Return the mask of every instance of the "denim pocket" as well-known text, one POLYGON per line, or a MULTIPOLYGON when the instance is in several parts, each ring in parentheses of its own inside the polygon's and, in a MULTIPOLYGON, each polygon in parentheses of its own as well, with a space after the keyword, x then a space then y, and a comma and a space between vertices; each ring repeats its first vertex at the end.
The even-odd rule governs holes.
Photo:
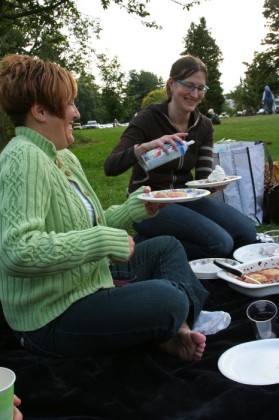
POLYGON ((30 335, 32 335, 36 334, 36 332, 32 332, 28 333, 25 332, 13 331, 15 336, 20 343, 21 346, 32 353, 40 356, 49 357, 62 357, 58 355, 48 351, 41 348, 36 341, 37 340, 34 341, 30 335))

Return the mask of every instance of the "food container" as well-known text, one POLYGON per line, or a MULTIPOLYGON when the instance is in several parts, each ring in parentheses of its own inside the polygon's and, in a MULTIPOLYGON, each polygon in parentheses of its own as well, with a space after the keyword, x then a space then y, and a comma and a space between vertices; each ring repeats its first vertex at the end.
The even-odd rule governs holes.
MULTIPOLYGON (((223 279, 228 282, 228 286, 240 293, 248 296, 259 297, 266 296, 279 293, 279 281, 275 283, 255 284, 245 282, 241 280, 232 274, 229 273, 224 270, 222 270, 217 273, 218 277, 223 279)), ((260 271, 264 269, 268 269, 273 268, 279 269, 279 257, 270 257, 268 258, 264 258, 236 265, 238 266, 236 267, 245 273, 245 274, 249 275, 249 273, 260 271)))

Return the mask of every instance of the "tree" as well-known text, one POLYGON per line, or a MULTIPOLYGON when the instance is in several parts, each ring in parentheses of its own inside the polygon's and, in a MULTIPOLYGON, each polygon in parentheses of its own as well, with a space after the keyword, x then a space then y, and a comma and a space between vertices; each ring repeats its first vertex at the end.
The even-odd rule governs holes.
POLYGON ((248 69, 245 72, 244 84, 245 88, 242 92, 241 101, 253 106, 255 110, 262 107, 262 95, 265 85, 269 85, 274 94, 279 95, 279 15, 278 0, 265 0, 263 14, 267 21, 267 26, 269 30, 261 45, 265 45, 267 49, 263 52, 255 52, 252 64, 244 63, 248 69))
POLYGON ((224 102, 223 92, 220 81, 221 74, 218 68, 223 59, 221 51, 212 37, 210 32, 206 26, 206 21, 203 16, 197 26, 192 22, 185 38, 184 37, 185 44, 185 48, 181 55, 185 55, 190 54, 198 57, 204 62, 207 67, 208 73, 208 82, 209 90, 206 94, 205 99, 199 106, 200 111, 206 114, 209 107, 210 108, 214 108, 215 112, 220 113, 224 102))
POLYGON ((266 84, 270 85, 271 89, 279 94, 279 13, 278 0, 265 0, 264 7, 263 15, 267 20, 267 26, 269 30, 266 36, 262 42, 267 48, 266 52, 260 53, 255 55, 254 60, 258 67, 261 72, 264 68, 264 75, 265 79, 260 87, 263 89, 266 84))
POLYGON ((264 7, 263 15, 267 20, 267 24, 269 31, 263 41, 263 45, 267 45, 270 46, 270 51, 273 56, 275 64, 276 62, 277 75, 279 75, 279 13, 278 0, 265 0, 264 7))
POLYGON ((245 72, 245 77, 244 82, 246 86, 247 98, 255 110, 262 107, 262 96, 265 85, 270 85, 272 92, 279 92, 278 88, 279 88, 277 72, 277 68, 275 66, 275 62, 273 59, 273 55, 268 51, 260 53, 255 53, 252 64, 244 63, 248 69, 245 72))
POLYGON ((143 99, 141 108, 145 108, 148 105, 152 103, 159 103, 167 99, 167 94, 165 89, 157 89, 148 93, 148 95, 143 99))
POLYGON ((98 91, 99 87, 96 84, 93 76, 85 74, 81 74, 78 80, 78 96, 76 99, 76 105, 79 111, 81 116, 80 120, 81 124, 85 124, 88 120, 95 120, 100 121, 99 109, 100 105, 100 95, 98 91))
POLYGON ((122 71, 119 63, 116 57, 111 60, 104 54, 100 54, 98 57, 99 61, 98 66, 101 74, 102 82, 101 95, 100 100, 100 104, 101 108, 99 109, 100 117, 100 121, 103 122, 112 121, 116 118, 121 121, 123 114, 123 104, 125 85, 125 75, 122 71))
POLYGON ((125 93, 127 97, 130 101, 129 111, 131 116, 138 112, 142 107, 142 102, 148 93, 154 90, 163 88, 164 84, 163 79, 150 72, 144 71, 137 72, 134 70, 129 71, 129 76, 125 93))
POLYGON ((89 43, 91 33, 98 37, 100 31, 100 27, 98 22, 83 17, 76 7, 75 1, 69 0, 33 0, 29 1, 9 0, 4 0, 1 2, 0 15, 0 56, 10 53, 29 54, 38 56, 42 59, 47 59, 58 62, 59 64, 77 72, 87 68, 87 55, 95 52, 89 43), (74 49, 72 45, 76 46, 74 49))
MULTIPOLYGON (((99 20, 85 17, 79 11, 75 0, 0 0, 0 57, 9 53, 31 54, 36 55, 43 59, 49 59, 78 72, 87 69, 87 57, 95 51, 90 44, 91 35, 98 37, 101 30, 99 20)), ((151 0, 99 0, 103 8, 107 9, 112 2, 124 9, 130 14, 134 14, 140 17, 144 26, 162 29, 156 22, 148 20, 150 14, 147 9, 147 3, 151 0)), ((200 0, 194 0, 180 6, 189 10, 194 4, 199 4, 200 0)), ((181 4, 175 0, 169 0, 177 3, 181 4)))
MULTIPOLYGON (((10 53, 29 54, 35 55, 43 59, 48 59, 54 61, 79 75, 90 75, 92 70, 89 66, 97 53, 92 46, 91 36, 99 37, 101 29, 99 21, 85 17, 80 13, 75 0, 0 0, 0 57, 10 53)), ((148 0, 99 0, 103 8, 107 9, 112 2, 125 9, 127 13, 139 16, 145 26, 160 29, 156 22, 147 20, 150 15, 147 9, 148 0)), ((112 109, 120 111, 117 98, 113 98, 107 84, 103 92, 102 103, 106 97, 109 102, 106 109, 102 108, 104 118, 112 115, 112 109)), ((200 0, 194 0, 180 6, 189 10, 194 4, 200 4, 200 0)), ((0 135, 2 139, 7 137, 3 131, 7 124, 0 120, 0 135)), ((95 105, 98 98, 95 94, 95 105)), ((177 2, 176 0, 169 1, 177 2)))

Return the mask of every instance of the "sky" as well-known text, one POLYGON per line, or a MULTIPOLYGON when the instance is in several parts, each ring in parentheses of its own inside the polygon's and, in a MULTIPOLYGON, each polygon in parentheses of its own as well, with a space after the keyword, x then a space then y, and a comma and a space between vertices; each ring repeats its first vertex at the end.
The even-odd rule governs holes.
MULTIPOLYGON (((106 11, 102 9, 100 0, 77 0, 78 9, 83 13, 91 17, 100 19, 100 23, 103 29, 100 41, 93 39, 93 45, 99 53, 105 53, 109 58, 117 57, 121 70, 127 74, 131 70, 151 72, 162 77, 165 82, 168 78, 171 66, 179 57, 184 48, 183 40, 186 36, 192 22, 198 26, 201 17, 205 18, 208 30, 223 54, 223 62, 218 69, 222 72, 221 83, 225 93, 229 92, 237 86, 246 69, 242 62, 252 63, 254 52, 264 51, 261 42, 267 33, 266 22, 262 14, 263 10, 264 0, 202 0, 202 5, 196 6, 189 12, 170 0, 151 0, 146 9, 150 12, 149 20, 154 20, 164 28, 160 30, 145 27, 137 16, 130 15, 113 2, 106 11)), ((179 0, 184 4, 188 0, 179 0)))

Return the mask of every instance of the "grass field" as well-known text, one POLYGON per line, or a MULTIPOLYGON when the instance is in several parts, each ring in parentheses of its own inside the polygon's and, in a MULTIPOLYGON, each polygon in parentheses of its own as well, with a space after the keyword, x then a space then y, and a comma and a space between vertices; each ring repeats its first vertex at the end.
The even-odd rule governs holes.
MULTIPOLYGON (((130 171, 116 177, 106 177, 103 170, 103 165, 106 158, 117 143, 125 127, 115 127, 117 128, 94 129, 75 131, 76 143, 72 146, 71 150, 79 159, 91 184, 96 192, 104 208, 106 208, 111 205, 123 202, 126 198, 126 192, 130 171)), ((233 117, 223 119, 221 125, 214 127, 214 140, 217 141, 224 138, 228 139, 241 140, 264 141, 274 161, 279 159, 279 114, 275 115, 269 115, 245 117, 233 117)), ((259 227, 259 231, 266 230, 266 226, 259 227)))

